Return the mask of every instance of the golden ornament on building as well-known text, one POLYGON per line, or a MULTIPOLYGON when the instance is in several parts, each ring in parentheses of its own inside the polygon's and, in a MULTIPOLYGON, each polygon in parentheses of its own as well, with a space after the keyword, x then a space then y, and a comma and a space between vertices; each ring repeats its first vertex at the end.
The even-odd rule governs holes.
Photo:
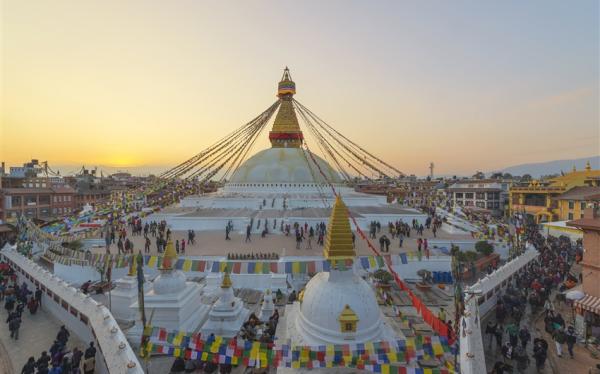
POLYGON ((356 332, 357 328, 357 324, 359 321, 359 319, 355 312, 354 312, 347 303, 344 308, 340 314, 338 320, 340 324, 340 329, 342 333, 352 333, 356 332))

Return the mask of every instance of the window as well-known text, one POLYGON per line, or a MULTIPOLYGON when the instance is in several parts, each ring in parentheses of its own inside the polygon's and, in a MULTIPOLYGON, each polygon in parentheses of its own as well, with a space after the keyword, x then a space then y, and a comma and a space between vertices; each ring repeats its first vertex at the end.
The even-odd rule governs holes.
POLYGON ((22 201, 21 196, 11 196, 11 202, 12 206, 20 206, 22 201))
POLYGON ((573 213, 568 213, 568 220, 573 220, 574 218, 574 217, 573 213))
POLYGON ((479 192, 477 193, 476 194, 476 199, 481 200, 485 199, 485 194, 480 192, 479 192))
POLYGON ((39 198, 39 203, 42 204, 50 204, 50 195, 40 195, 39 198))
POLYGON ((469 199, 473 199, 473 193, 465 193, 465 198, 469 199))
POLYGON ((580 204, 580 208, 582 211, 586 209, 586 202, 584 201, 583 200, 580 204))
POLYGON ((574 201, 569 201, 568 204, 568 208, 570 209, 574 209, 574 201))
POLYGON ((455 193, 455 197, 458 198, 463 198, 463 194, 462 192, 460 193, 455 193))

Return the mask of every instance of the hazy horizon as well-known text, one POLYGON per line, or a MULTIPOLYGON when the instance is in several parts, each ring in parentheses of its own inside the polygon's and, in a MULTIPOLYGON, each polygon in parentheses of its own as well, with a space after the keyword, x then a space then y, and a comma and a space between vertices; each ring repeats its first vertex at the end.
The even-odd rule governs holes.
MULTIPOLYGON (((427 175, 429 162, 435 162, 437 175, 467 175, 477 170, 488 171, 525 163, 586 157, 600 154, 599 113, 599 3, 593 0, 567 4, 561 1, 451 2, 435 1, 414 3, 345 1, 288 3, 264 1, 255 3, 111 1, 67 1, 39 2, 3 1, 2 10, 0 105, 0 159, 15 167, 35 157, 57 167, 111 165, 117 170, 144 167, 158 172, 182 162, 256 116, 272 103, 283 67, 288 66, 297 85, 297 99, 345 135, 408 174, 427 175)), ((265 132, 254 148, 254 152, 269 145, 265 132)))

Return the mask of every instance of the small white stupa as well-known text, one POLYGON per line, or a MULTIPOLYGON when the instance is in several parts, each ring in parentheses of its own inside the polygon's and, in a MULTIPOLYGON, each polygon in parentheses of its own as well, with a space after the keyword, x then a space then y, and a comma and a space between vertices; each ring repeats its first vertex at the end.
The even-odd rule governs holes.
MULTIPOLYGON (((135 322, 136 318, 138 314, 137 309, 133 309, 131 306, 138 301, 138 290, 137 265, 136 256, 134 256, 127 275, 124 277, 117 280, 115 288, 111 292, 111 305, 112 303, 111 311, 116 320, 126 324, 135 322)), ((145 282, 144 285, 144 291, 145 293, 152 288, 151 283, 145 282)))
POLYGON ((260 313, 258 317, 260 321, 264 322, 268 321, 271 316, 273 315, 275 308, 273 300, 273 296, 271 290, 272 289, 267 289, 264 294, 263 298, 263 302, 260 313))
POLYGON ((276 337, 283 340, 290 339, 292 344, 311 345, 361 343, 372 341, 393 340, 397 338, 380 310, 374 292, 368 283, 354 272, 353 268, 335 267, 336 261, 354 259, 356 255, 352 243, 352 233, 349 221, 347 208, 338 195, 332 210, 324 248, 324 257, 332 263, 331 271, 317 273, 307 284, 298 301, 286 306, 284 316, 280 319, 276 337))
POLYGON ((223 276, 219 298, 211 308, 209 314, 208 319, 201 328, 201 331, 204 336, 212 334, 225 337, 233 337, 237 334, 250 313, 248 309, 244 308, 242 300, 234 296, 231 279, 227 271, 223 276))
MULTIPOLYGON (((145 293, 144 300, 147 319, 152 315, 152 325, 170 330, 176 330, 190 332, 195 332, 207 318, 210 306, 201 302, 202 291, 199 284, 194 282, 187 282, 185 274, 181 271, 175 269, 177 257, 172 241, 169 240, 163 255, 162 265, 159 270, 161 274, 154 280, 152 289, 145 293)), ((138 316, 134 327, 128 331, 127 336, 134 344, 139 344, 143 330, 142 322, 138 316)), ((130 308, 138 310, 137 300, 130 308)))

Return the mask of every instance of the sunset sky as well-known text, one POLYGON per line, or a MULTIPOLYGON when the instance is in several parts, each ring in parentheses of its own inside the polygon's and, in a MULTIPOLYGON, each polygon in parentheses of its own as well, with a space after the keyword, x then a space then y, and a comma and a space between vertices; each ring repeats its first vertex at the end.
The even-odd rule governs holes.
MULTIPOLYGON (((287 64, 297 85, 297 99, 341 132, 405 172, 425 175, 430 161, 435 162, 437 174, 468 174, 478 170, 488 171, 520 163, 600 155, 599 112, 599 6, 597 1, 302 1, 39 1, 3 0, 1 9, 0 158, 14 167, 34 157, 69 171, 82 164, 146 171, 162 170, 188 158, 253 118, 275 101, 276 85, 287 64)), ((255 149, 267 148, 267 133, 255 149)))

